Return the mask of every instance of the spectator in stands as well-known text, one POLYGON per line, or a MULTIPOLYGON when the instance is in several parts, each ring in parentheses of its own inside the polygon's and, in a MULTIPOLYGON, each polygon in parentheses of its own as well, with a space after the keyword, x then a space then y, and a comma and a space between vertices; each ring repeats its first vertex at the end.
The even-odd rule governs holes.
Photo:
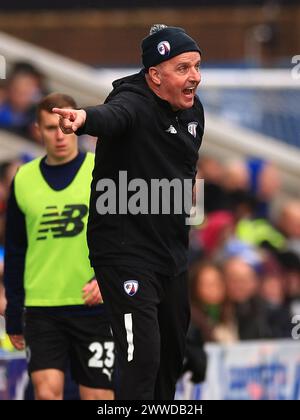
POLYGON ((39 71, 33 66, 28 63, 16 63, 7 80, 6 91, 6 96, 4 100, 0 105, 0 127, 16 133, 24 137, 32 138, 34 134, 35 108, 36 105, 44 93, 44 88, 43 77, 39 71))
POLYGON ((288 201, 283 204, 279 217, 278 223, 279 227, 286 237, 287 241, 286 245, 288 250, 292 251, 300 257, 300 200, 293 199, 288 201))
POLYGON ((288 305, 291 317, 300 314, 300 257, 296 254, 290 251, 286 251, 278 254, 277 257, 283 269, 283 272, 286 296, 286 301, 288 305))
POLYGON ((235 191, 247 191, 249 188, 249 174, 244 160, 240 159, 235 159, 237 160, 232 160, 225 162, 224 167, 222 179, 222 183, 223 187, 228 194, 235 191))
POLYGON ((190 276, 191 284, 190 288, 191 302, 191 314, 192 324, 200 330, 204 341, 232 342, 237 340, 237 336, 233 322, 232 315, 232 311, 226 297, 226 292, 224 280, 222 273, 218 267, 209 262, 202 262, 194 264, 190 271, 190 276))
POLYGON ((263 218, 267 219, 270 215, 270 204, 279 192, 281 184, 281 179, 278 170, 274 164, 257 158, 249 158, 246 163, 249 174, 249 192, 256 198, 257 202, 257 206, 255 216, 257 218, 263 218))
POLYGON ((291 319, 288 306, 285 301, 284 280, 280 274, 272 273, 263 276, 260 288, 260 294, 265 304, 266 310, 267 323, 270 330, 271 338, 291 338, 291 319))
POLYGON ((230 208, 232 201, 232 194, 238 192, 242 192, 246 193, 255 200, 255 211, 253 215, 254 218, 269 218, 270 206, 271 201, 276 197, 281 185, 281 179, 278 171, 274 164, 257 158, 250 158, 246 160, 236 160, 225 163, 222 179, 222 185, 227 196, 224 200, 225 208, 230 208))
POLYGON ((222 247, 228 238, 233 234, 234 228, 234 222, 232 214, 229 211, 221 210, 219 211, 215 211, 210 213, 206 216, 203 224, 196 228, 192 229, 190 236, 191 240, 190 245, 190 253, 197 255, 196 251, 198 247, 205 256, 211 256, 218 251, 220 247, 222 247))
POLYGON ((76 107, 74 100, 69 95, 53 94, 44 98, 39 104, 37 114, 37 123, 46 147, 46 157, 36 159, 20 168, 15 176, 8 205, 6 229, 5 276, 4 274, 7 301, 6 316, 7 331, 13 345, 19 350, 26 348, 29 356, 28 366, 37 399, 61 399, 63 393, 64 371, 69 358, 73 377, 80 386, 81 399, 112 399, 113 395, 112 375, 114 363, 114 347, 105 310, 98 286, 88 260, 88 252, 85 234, 89 200, 89 186, 94 159, 93 154, 78 153, 77 138, 76 134, 64 135, 59 127, 59 117, 51 112, 53 106, 68 107, 76 107), (24 326, 22 320, 25 306, 26 308, 24 326))
POLYGON ((239 339, 243 340, 269 338, 271 337, 271 332, 268 326, 265 306, 258 295, 259 285, 259 279, 254 269, 248 264, 238 257, 233 257, 224 262, 223 269, 227 290, 228 298, 233 304, 234 311, 239 339))

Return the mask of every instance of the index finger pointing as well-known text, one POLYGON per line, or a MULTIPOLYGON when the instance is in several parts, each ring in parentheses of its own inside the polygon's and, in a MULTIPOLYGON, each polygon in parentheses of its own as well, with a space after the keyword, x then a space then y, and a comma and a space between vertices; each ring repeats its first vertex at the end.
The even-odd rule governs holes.
POLYGON ((56 107, 52 108, 52 112, 57 114, 63 117, 67 117, 68 113, 65 109, 55 108, 56 107))
POLYGON ((52 112, 53 112, 61 116, 62 117, 70 120, 70 119, 74 120, 75 118, 76 117, 74 112, 71 112, 73 111, 69 109, 53 108, 52 107, 52 112))

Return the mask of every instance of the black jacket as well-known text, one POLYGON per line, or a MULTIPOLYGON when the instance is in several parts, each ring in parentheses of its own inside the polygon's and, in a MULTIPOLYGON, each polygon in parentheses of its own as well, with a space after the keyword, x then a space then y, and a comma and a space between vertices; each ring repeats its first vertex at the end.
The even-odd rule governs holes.
MULTIPOLYGON (((99 180, 107 178, 114 180, 118 190, 119 184, 119 171, 127 171, 128 182, 136 178, 145 180, 150 189, 151 179, 194 179, 199 148, 202 140, 204 125, 203 107, 197 97, 191 109, 174 112, 168 102, 161 99, 150 90, 145 80, 144 71, 113 82, 114 88, 106 100, 106 104, 88 108, 86 123, 79 133, 85 133, 99 137, 97 145, 91 192, 90 212, 88 226, 88 241, 92 266, 107 265, 133 265, 169 275, 177 274, 185 270, 187 265, 188 227, 185 223, 186 214, 174 214, 171 207, 171 214, 119 214, 117 201, 116 214, 99 215, 96 209, 97 200, 102 193, 95 190, 99 180), (193 136, 187 129, 190 122, 198 123, 193 136)), ((149 209, 151 199, 149 191, 149 209)))

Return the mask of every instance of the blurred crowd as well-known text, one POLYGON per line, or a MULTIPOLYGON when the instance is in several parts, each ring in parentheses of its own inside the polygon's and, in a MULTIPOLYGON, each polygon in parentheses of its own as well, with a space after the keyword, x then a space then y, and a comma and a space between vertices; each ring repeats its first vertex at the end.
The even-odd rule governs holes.
POLYGON ((39 141, 34 125, 35 119, 35 109, 37 104, 44 95, 48 93, 47 83, 43 74, 32 64, 25 62, 16 62, 10 70, 7 79, 1 80, 0 89, 0 128, 10 131, 21 136, 35 141, 39 141))
MULTIPOLYGON (((41 139, 35 125, 36 115, 36 107, 42 98, 50 92, 49 81, 41 71, 35 65, 25 61, 15 62, 8 72, 8 77, 4 80, 0 80, 0 129, 8 131, 26 139, 41 144, 41 139)), ((81 136, 79 143, 81 150, 94 151, 96 139, 90 136, 81 136)))
POLYGON ((203 223, 191 231, 190 257, 190 286, 193 327, 199 331, 203 342, 210 341, 224 343, 230 343, 239 340, 278 338, 291 338, 292 316, 300 313, 300 200, 288 198, 280 202, 275 213, 271 207, 279 196, 281 189, 281 179, 276 167, 269 163, 258 159, 238 160, 222 162, 210 157, 204 157, 199 160, 198 177, 205 180, 204 189, 204 201, 205 219, 203 223))

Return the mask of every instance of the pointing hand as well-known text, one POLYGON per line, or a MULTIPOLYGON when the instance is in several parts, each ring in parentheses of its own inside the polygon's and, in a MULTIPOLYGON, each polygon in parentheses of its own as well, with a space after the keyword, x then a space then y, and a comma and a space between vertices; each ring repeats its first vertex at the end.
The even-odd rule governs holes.
POLYGON ((86 118, 86 112, 82 109, 80 110, 60 108, 53 108, 52 111, 53 112, 59 115, 60 119, 60 127, 64 134, 71 134, 75 132, 79 128, 83 126, 85 122, 86 118))

